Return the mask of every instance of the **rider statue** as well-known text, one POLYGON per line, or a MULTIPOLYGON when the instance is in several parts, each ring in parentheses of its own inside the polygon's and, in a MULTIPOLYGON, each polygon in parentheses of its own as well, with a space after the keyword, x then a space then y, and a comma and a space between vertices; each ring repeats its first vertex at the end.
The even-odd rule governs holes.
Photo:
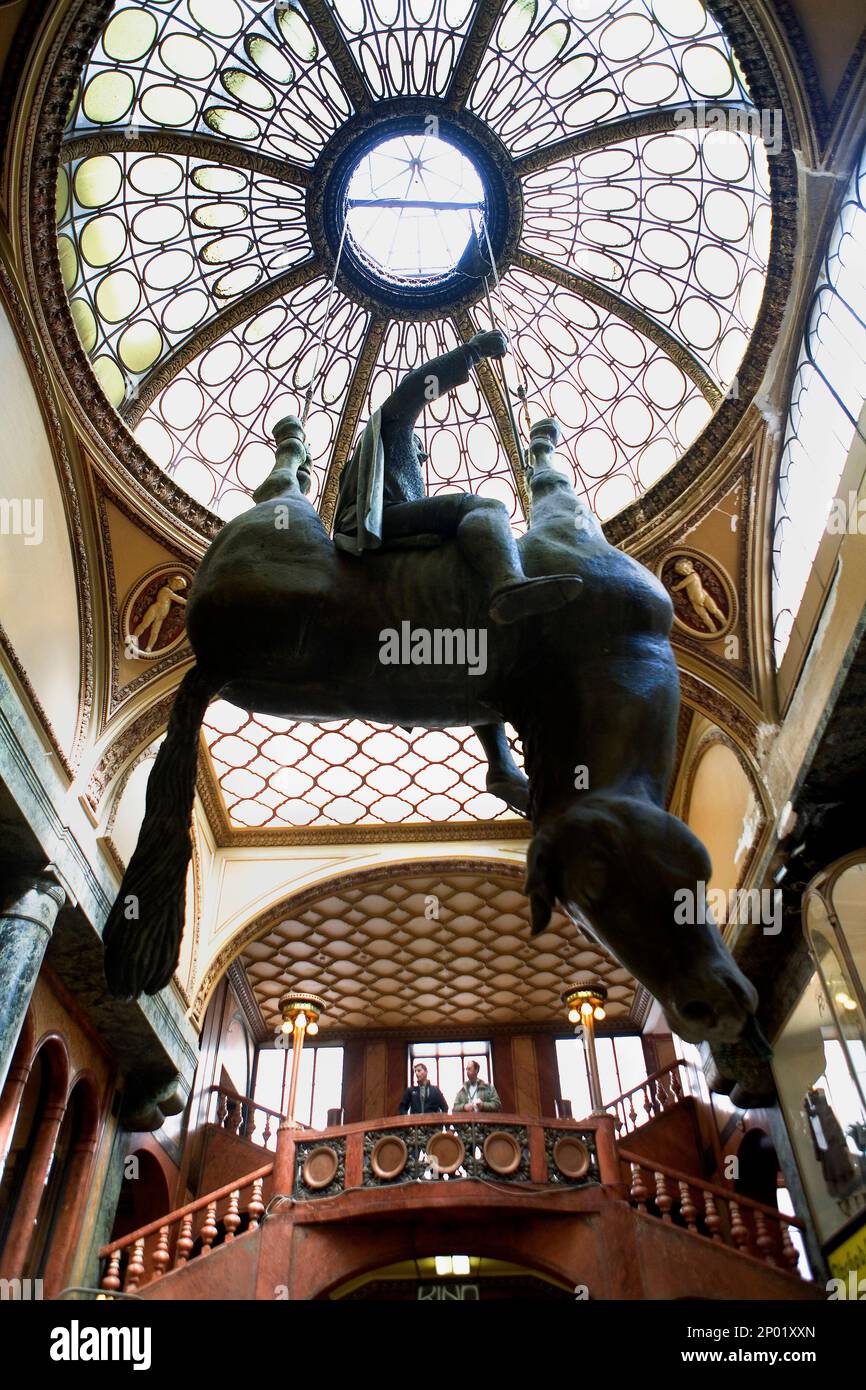
MULTIPOLYGON (((478 333, 467 343, 409 372, 371 418, 341 474, 333 539, 340 550, 358 555, 370 550, 429 546, 454 537, 466 564, 479 576, 489 595, 489 617, 496 623, 507 624, 556 610, 577 597, 581 586, 578 577, 567 574, 529 578, 525 576, 505 506, 496 499, 458 492, 426 496, 422 465, 427 456, 413 427, 427 404, 468 381, 471 371, 484 358, 505 356, 508 339, 498 330, 478 333)), ((526 780, 514 764, 502 725, 489 725, 475 728, 489 762, 487 789, 524 814, 527 806, 526 780)))

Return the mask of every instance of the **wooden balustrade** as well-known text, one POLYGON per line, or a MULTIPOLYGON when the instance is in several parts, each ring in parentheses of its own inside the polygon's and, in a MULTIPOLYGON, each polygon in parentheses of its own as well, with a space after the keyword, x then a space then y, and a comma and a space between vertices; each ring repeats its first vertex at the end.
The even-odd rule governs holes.
POLYGON ((797 1273, 798 1253, 791 1238, 791 1228, 803 1230, 803 1222, 739 1194, 620 1149, 620 1157, 630 1171, 629 1200, 638 1211, 681 1226, 692 1233, 726 1245, 742 1254, 790 1273, 797 1273))
POLYGON ((250 1097, 221 1086, 215 1086, 210 1089, 216 1096, 216 1123, 221 1127, 266 1149, 275 1150, 276 1137, 282 1117, 280 1113, 256 1101, 250 1097))
POLYGON ((678 1104, 688 1096, 699 1097, 700 1093, 693 1076, 693 1067, 681 1059, 677 1060, 653 1073, 639 1084, 604 1106, 605 1110, 615 1117, 617 1129, 617 1138, 620 1139, 678 1104))
POLYGON ((246 1232, 258 1229, 264 1208, 262 1193, 265 1181, 273 1172, 273 1164, 269 1164, 103 1247, 99 1256, 107 1262, 101 1285, 106 1291, 132 1293, 140 1287, 161 1277, 169 1268, 180 1269, 196 1256, 207 1256, 216 1245, 232 1241, 243 1226, 246 1232), (153 1235, 157 1238, 152 1247, 148 1264, 146 1244, 153 1235), (248 1191, 249 1197, 242 1202, 242 1194, 248 1191), (197 1217, 201 1221, 196 1235, 197 1217))

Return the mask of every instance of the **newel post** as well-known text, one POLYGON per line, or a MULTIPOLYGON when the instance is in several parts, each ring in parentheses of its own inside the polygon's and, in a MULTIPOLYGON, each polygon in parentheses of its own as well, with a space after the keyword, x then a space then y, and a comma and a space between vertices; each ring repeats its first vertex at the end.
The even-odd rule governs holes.
POLYGON ((616 1139, 616 1120, 614 1115, 595 1112, 592 1119, 596 1134, 596 1143, 601 1184, 617 1190, 615 1195, 624 1198, 628 1195, 622 1180, 622 1174, 616 1139))

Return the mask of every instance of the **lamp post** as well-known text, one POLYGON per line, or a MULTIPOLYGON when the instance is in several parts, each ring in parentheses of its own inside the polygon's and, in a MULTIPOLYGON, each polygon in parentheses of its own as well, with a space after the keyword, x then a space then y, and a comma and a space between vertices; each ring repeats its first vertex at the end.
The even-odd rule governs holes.
POLYGON ((324 1000, 310 992, 290 991, 280 1001, 279 1007, 282 1017, 281 1033, 287 1038, 284 1046, 288 1046, 288 1037, 292 1036, 292 1068, 288 1102, 280 1128, 293 1129, 299 1127, 294 1115, 301 1056, 306 1036, 313 1036, 319 1031, 318 1019, 325 1007, 324 1000))
POLYGON ((590 1097, 592 1106, 592 1113, 603 1112, 603 1105, 596 1053, 594 1027, 596 1021, 602 1021, 606 1016, 604 1005, 607 998, 607 987, 598 981, 588 978, 579 980, 566 988, 561 997, 567 1009, 569 1021, 583 1027, 589 1068, 590 1097))

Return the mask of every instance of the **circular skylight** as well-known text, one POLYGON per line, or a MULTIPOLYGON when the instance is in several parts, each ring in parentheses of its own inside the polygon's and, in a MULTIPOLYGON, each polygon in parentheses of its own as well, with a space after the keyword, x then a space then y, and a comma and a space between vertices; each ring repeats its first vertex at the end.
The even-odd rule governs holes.
POLYGON ((481 231, 485 202, 482 180, 471 161, 456 146, 434 135, 407 134, 382 141, 360 159, 347 186, 346 214, 351 247, 367 266, 388 281, 412 284, 436 281, 452 271, 466 251, 472 238, 481 231))

